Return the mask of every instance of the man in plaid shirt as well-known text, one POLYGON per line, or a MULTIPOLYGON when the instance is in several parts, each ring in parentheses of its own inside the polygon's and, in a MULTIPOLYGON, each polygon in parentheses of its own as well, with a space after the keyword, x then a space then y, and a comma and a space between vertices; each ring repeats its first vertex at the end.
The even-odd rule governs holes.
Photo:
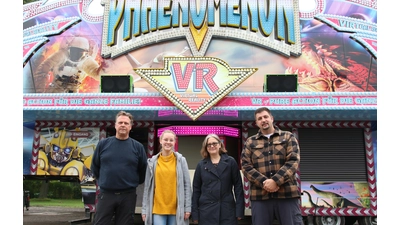
POLYGON ((252 221, 252 225, 272 225, 274 218, 278 219, 282 225, 303 225, 300 207, 300 193, 295 177, 300 161, 300 151, 297 140, 291 132, 281 130, 273 124, 273 117, 269 109, 265 107, 261 107, 255 111, 255 121, 259 129, 258 133, 252 136, 247 139, 241 156, 241 165, 244 176, 250 181, 251 187, 250 201, 251 199, 252 221))

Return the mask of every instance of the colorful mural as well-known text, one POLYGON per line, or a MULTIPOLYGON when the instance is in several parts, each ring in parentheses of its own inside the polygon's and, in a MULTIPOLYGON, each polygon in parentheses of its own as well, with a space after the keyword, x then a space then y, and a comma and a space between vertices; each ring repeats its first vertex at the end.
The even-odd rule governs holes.
POLYGON ((35 123, 33 122, 23 123, 23 175, 27 175, 31 174, 31 167, 32 153, 32 149, 35 131, 34 129, 35 123))
MULTIPOLYGON (((377 20, 376 3, 367 2, 362 4, 351 0, 320 0, 316 1, 300 0, 300 25, 302 50, 299 57, 286 57, 275 52, 249 43, 228 39, 212 38, 204 56, 220 58, 233 67, 258 68, 258 71, 248 78, 231 92, 262 92, 266 74, 298 74, 299 92, 348 92, 377 91, 377 55, 376 24, 377 20)), ((186 39, 179 39, 156 43, 139 48, 112 59, 101 57, 104 6, 98 0, 74 1, 58 0, 60 1, 45 1, 24 5, 24 93, 99 93, 99 79, 102 74, 131 74, 134 78, 135 92, 158 92, 154 88, 134 72, 134 68, 161 68, 164 56, 193 56, 186 39), (63 3, 64 7, 56 7, 57 3, 63 3)))
POLYGON ((317 208, 315 207, 338 208, 358 207, 369 208, 370 206, 370 197, 368 183, 364 182, 340 182, 324 183, 302 182, 301 189, 303 194, 302 197, 302 207, 310 207, 317 208))
POLYGON ((40 141, 38 160, 38 167, 36 171, 36 175, 61 175, 78 176, 81 183, 92 182, 94 178, 90 170, 92 156, 100 137, 99 128, 82 128, 69 129, 57 127, 52 128, 41 128, 40 141))

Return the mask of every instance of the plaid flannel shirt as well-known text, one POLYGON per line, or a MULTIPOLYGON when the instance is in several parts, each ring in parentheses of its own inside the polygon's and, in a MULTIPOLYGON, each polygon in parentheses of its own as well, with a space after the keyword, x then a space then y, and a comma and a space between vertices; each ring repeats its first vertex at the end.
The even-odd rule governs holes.
POLYGON ((263 135, 259 130, 257 134, 252 136, 247 139, 241 155, 241 163, 244 176, 250 181, 251 187, 250 200, 265 200, 273 198, 300 198, 300 193, 296 179, 296 172, 298 168, 300 160, 300 151, 297 140, 291 132, 280 130, 278 127, 274 126, 275 130, 273 134, 268 138, 263 135), (266 192, 263 188, 263 181, 272 177, 279 187, 279 191, 272 193, 266 192))

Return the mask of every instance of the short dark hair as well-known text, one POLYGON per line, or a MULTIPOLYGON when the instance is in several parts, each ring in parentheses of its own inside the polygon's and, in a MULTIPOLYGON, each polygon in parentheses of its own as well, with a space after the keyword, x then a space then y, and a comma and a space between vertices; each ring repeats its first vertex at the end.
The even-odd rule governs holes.
POLYGON ((272 115, 272 114, 270 110, 266 107, 261 107, 257 109, 256 110, 254 113, 255 120, 256 118, 257 120, 256 115, 257 114, 258 114, 264 111, 268 112, 271 117, 272 115))
POLYGON ((124 111, 120 111, 120 113, 119 111, 115 118, 115 121, 117 121, 118 117, 121 116, 125 116, 129 117, 129 118, 131 122, 131 126, 133 123, 133 119, 134 119, 132 114, 129 113, 124 111))

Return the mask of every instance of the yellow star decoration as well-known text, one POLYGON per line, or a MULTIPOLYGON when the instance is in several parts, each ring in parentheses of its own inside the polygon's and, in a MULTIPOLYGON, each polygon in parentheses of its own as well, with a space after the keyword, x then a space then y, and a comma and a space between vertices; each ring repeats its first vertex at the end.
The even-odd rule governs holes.
POLYGON ((168 99, 177 107, 189 116, 192 120, 196 120, 210 108, 219 102, 223 98, 249 77, 257 71, 257 68, 231 68, 227 63, 220 59, 212 57, 164 57, 164 68, 157 69, 151 68, 138 68, 134 69, 135 72, 168 99))

